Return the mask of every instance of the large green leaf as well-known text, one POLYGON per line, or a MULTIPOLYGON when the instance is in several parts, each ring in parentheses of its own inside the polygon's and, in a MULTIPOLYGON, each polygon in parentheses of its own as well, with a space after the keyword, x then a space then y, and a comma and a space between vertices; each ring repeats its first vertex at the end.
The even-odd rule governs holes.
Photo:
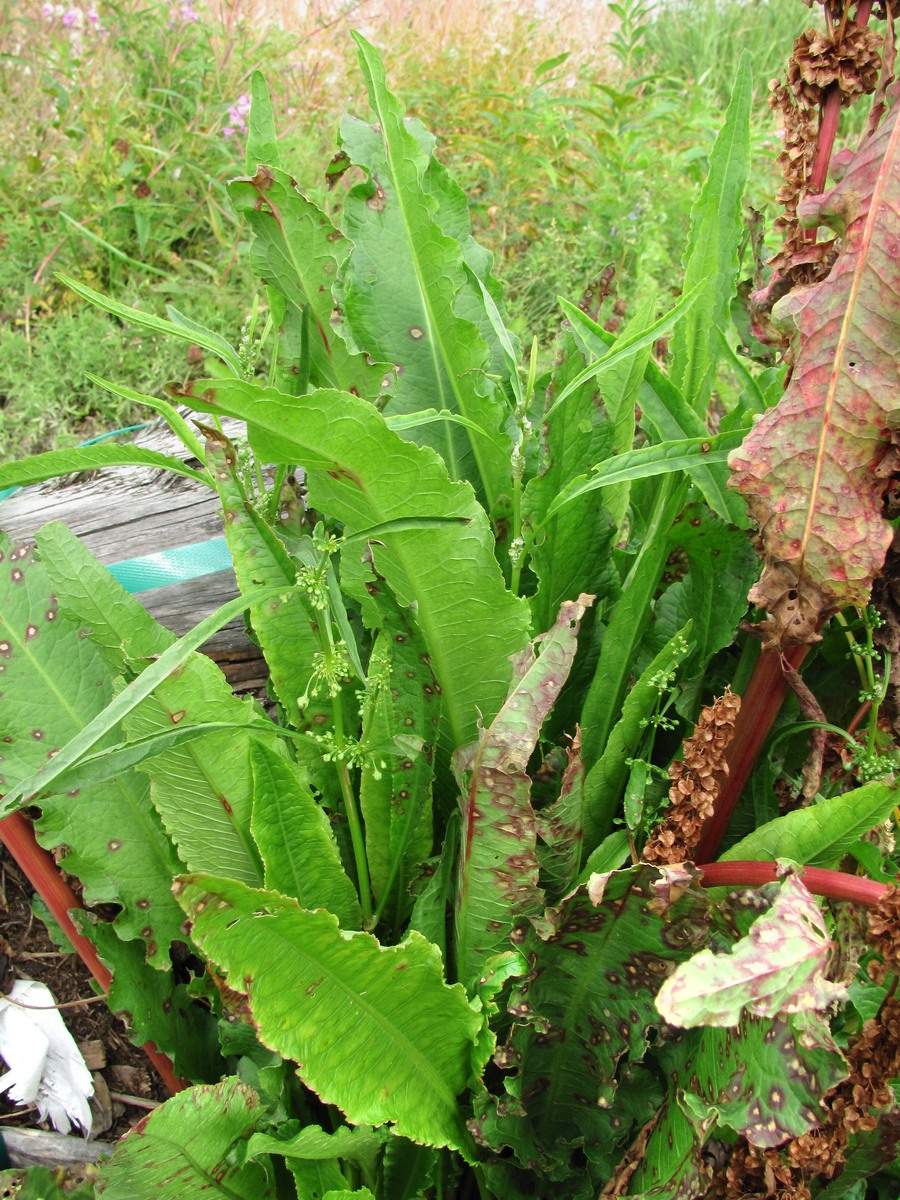
POLYGON ((359 902, 353 885, 343 868, 333 833, 324 812, 316 803, 302 770, 269 746, 261 743, 253 747, 251 754, 254 787, 251 830, 264 864, 266 887, 296 899, 305 909, 323 908, 335 914, 344 929, 358 929, 361 925, 359 902))
POLYGON ((456 765, 462 791, 462 831, 456 911, 456 976, 470 987, 482 974, 486 958, 507 946, 514 919, 523 915, 536 915, 542 907, 543 894, 539 888, 535 817, 530 802, 531 780, 525 772, 542 726, 570 670, 575 653, 579 623, 593 598, 585 596, 562 605, 554 628, 513 659, 514 677, 508 700, 476 746, 458 753, 456 765))
POLYGON ((253 1089, 232 1077, 212 1086, 199 1086, 178 1094, 140 1123, 118 1146, 114 1155, 100 1170, 97 1192, 108 1200, 159 1200, 170 1197, 226 1197, 230 1200, 275 1200, 274 1183, 262 1163, 235 1164, 235 1148, 269 1119, 253 1089))
POLYGON ((889 818, 897 803, 896 789, 892 784, 873 782, 803 809, 797 809, 760 827, 732 847, 721 856, 723 861, 790 859, 805 866, 834 868, 872 828, 889 818))
MULTIPOLYGON (((180 653, 177 638, 154 621, 135 598, 130 596, 63 525, 52 523, 39 532, 38 539, 56 594, 73 614, 90 625, 92 635, 113 669, 136 677, 131 690, 140 689, 137 703, 123 704, 124 692, 114 698, 129 738, 151 737, 209 722, 223 722, 228 728, 173 746, 140 765, 151 779, 151 798, 188 868, 214 868, 251 882, 262 882, 261 868, 249 832, 252 780, 249 761, 250 725, 257 724, 265 732, 270 728, 257 705, 234 697, 218 666, 203 654, 185 654, 180 672, 159 671, 165 657, 180 653)), ((116 729, 118 722, 109 720, 109 707, 91 723, 116 729)), ((83 747, 81 755, 92 749, 94 742, 83 747)), ((62 754, 51 760, 55 767, 62 754)))
POLYGON ((250 440, 263 461, 304 466, 311 505, 343 522, 351 533, 382 525, 374 562, 402 606, 417 605, 417 616, 443 696, 442 725, 444 745, 450 751, 475 739, 478 712, 491 721, 506 696, 510 676, 509 655, 521 649, 527 639, 528 606, 507 592, 493 552, 493 538, 483 509, 476 503, 468 486, 450 481, 435 453, 402 441, 372 406, 348 394, 326 391, 292 399, 265 387, 234 381, 209 381, 209 388, 192 403, 247 420, 250 440), (408 517, 463 518, 467 523, 390 531, 387 522, 408 517))
POLYGON ((395 363, 400 372, 387 411, 401 414, 433 406, 474 420, 480 434, 449 424, 429 427, 415 435, 440 451, 452 479, 470 479, 491 509, 501 494, 511 494, 510 448, 501 428, 507 412, 503 394, 487 376, 489 351, 476 326, 457 314, 457 297, 469 289, 462 247, 443 231, 436 217, 438 203, 423 184, 430 159, 412 132, 405 127, 402 108, 387 89, 383 65, 374 49, 358 34, 354 34, 377 125, 345 118, 341 127, 342 148, 370 175, 368 181, 352 189, 345 200, 343 226, 354 245, 342 275, 342 308, 356 343, 371 354, 395 363))
POLYGON ((750 53, 742 54, 726 118, 710 155, 708 176, 692 212, 691 233, 685 257, 684 292, 701 285, 704 294, 674 331, 672 342, 672 380, 696 414, 705 415, 713 382, 713 375, 719 350, 719 331, 728 327, 730 304, 735 289, 738 266, 738 250, 743 233, 741 202, 749 171, 750 157, 750 117, 752 98, 752 77, 750 53))
POLYGON ((507 1096, 483 1101, 475 1133, 492 1147, 510 1146, 524 1165, 539 1167, 553 1179, 568 1180, 584 1170, 581 1153, 611 1168, 621 1153, 615 1145, 630 1137, 628 1124, 613 1106, 619 1060, 639 1061, 647 1050, 649 1030, 660 1022, 653 1001, 660 984, 674 965, 685 961, 707 936, 707 897, 683 868, 656 869, 645 865, 592 878, 589 890, 582 886, 548 913, 545 921, 522 928, 519 947, 530 967, 523 981, 515 985, 507 1007, 514 1021, 506 1045, 495 1060, 511 1072, 504 1079, 507 1096))
POLYGON ((262 1043, 297 1062, 298 1075, 326 1102, 340 1107, 352 1123, 393 1123, 398 1133, 430 1145, 454 1147, 469 1156, 472 1143, 456 1098, 469 1082, 471 1052, 483 1020, 469 1005, 462 987, 445 985, 439 951, 415 933, 401 945, 383 949, 371 934, 342 934, 332 913, 303 911, 296 903, 274 893, 252 890, 236 882, 204 876, 187 876, 179 883, 178 898, 190 918, 194 940, 226 974, 230 986, 245 993, 262 1043))
MULTIPOLYGON (((58 590, 34 550, 0 535, 0 726, 3 730, 0 788, 9 792, 43 765, 102 712, 112 698, 115 673, 88 637, 89 630, 59 607, 58 590)), ((88 903, 114 903, 122 906, 114 924, 121 939, 142 939, 149 961, 167 967, 169 944, 180 936, 178 910, 169 893, 172 878, 182 869, 152 806, 146 781, 130 771, 72 794, 48 796, 41 801, 42 815, 36 826, 39 840, 47 849, 59 850, 67 870, 81 880, 88 903)))
POLYGON ((296 311, 307 309, 310 314, 310 381, 316 385, 354 391, 369 399, 376 399, 381 393, 386 368, 348 347, 340 331, 332 326, 333 301, 332 288, 339 269, 351 247, 321 209, 301 195, 289 174, 276 168, 261 166, 251 178, 232 179, 227 188, 234 210, 245 217, 256 235, 251 251, 251 264, 258 274, 281 293, 296 311))

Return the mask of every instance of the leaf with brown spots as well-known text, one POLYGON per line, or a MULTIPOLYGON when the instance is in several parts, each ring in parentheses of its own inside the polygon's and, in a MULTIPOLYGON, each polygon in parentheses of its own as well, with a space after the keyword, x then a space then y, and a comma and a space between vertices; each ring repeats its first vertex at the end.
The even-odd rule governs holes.
POLYGON ((489 729, 483 732, 477 745, 457 752, 454 765, 461 790, 462 824, 459 875, 455 920, 457 940, 456 976, 469 986, 480 976, 486 957, 508 946, 513 921, 521 915, 537 915, 545 902, 539 886, 535 815, 530 802, 531 780, 525 771, 542 726, 567 677, 575 654, 580 619, 595 598, 583 595, 578 600, 563 603, 554 627, 513 657, 513 683, 509 697, 489 729))
POLYGON ((817 1013, 764 1020, 745 1015, 737 1028, 691 1030, 681 1038, 668 1038, 659 1052, 660 1063, 669 1081, 669 1093, 665 1108, 649 1139, 644 1159, 631 1183, 632 1194, 689 1197, 704 1195, 706 1190, 695 1182, 709 1176, 710 1163, 703 1153, 704 1144, 720 1130, 736 1132, 757 1147, 776 1147, 807 1132, 825 1119, 821 1099, 847 1075, 846 1062, 833 1041, 826 1020, 817 1013))
POLYGON ((770 909, 755 920, 747 936, 740 940, 725 954, 716 954, 707 948, 683 965, 664 983, 656 999, 657 1008, 667 1023, 685 1028, 704 1026, 737 1026, 744 1011, 760 1017, 820 1010, 845 997, 846 989, 825 979, 831 947, 820 907, 798 877, 792 874, 783 884, 770 909))
POLYGON ((831 225, 841 236, 841 252, 825 281, 787 296, 775 312, 793 320, 799 334, 791 383, 779 404, 764 416, 729 460, 733 473, 732 484, 747 498, 765 553, 765 572, 749 598, 769 612, 763 628, 768 644, 777 647, 816 642, 821 621, 847 605, 865 605, 892 538, 892 530, 882 515, 883 500, 897 466, 898 364, 900 356, 900 105, 898 87, 893 87, 893 106, 875 134, 865 139, 838 186, 825 195, 808 199, 802 207, 807 225, 831 225))
POLYGON ((164 1197, 226 1196, 231 1200, 272 1200, 275 1194, 264 1165, 254 1162, 243 1163, 240 1149, 247 1138, 271 1119, 253 1088, 233 1077, 212 1086, 201 1086, 184 1091, 142 1120, 120 1144, 112 1158, 100 1170, 97 1192, 108 1200, 152 1200, 164 1197))
POLYGON ((514 1022, 505 1046, 495 1055, 495 1063, 509 1071, 504 1080, 506 1095, 487 1097, 478 1119, 478 1137, 494 1148, 511 1147, 523 1165, 539 1164, 561 1180, 585 1171, 579 1156, 586 1154, 597 1174, 596 1194, 659 1101, 649 1080, 644 1080, 645 1110, 638 1099, 622 1103, 615 1080, 624 1063, 638 1063, 647 1051, 649 1030, 659 1023, 653 999, 663 978, 706 939, 708 897, 687 869, 644 866, 592 877, 590 887, 581 886, 541 920, 522 924, 519 941, 530 971, 514 988, 507 1008, 514 1022))
MULTIPOLYGON (((104 710, 113 695, 117 673, 88 635, 85 627, 60 606, 46 566, 31 546, 14 544, 0 534, 0 791, 8 792, 39 769, 104 710)), ((87 904, 115 903, 121 907, 113 926, 121 940, 140 939, 149 963, 169 968, 168 945, 180 936, 181 915, 170 894, 171 879, 182 868, 151 803, 147 780, 133 771, 125 771, 71 794, 48 796, 41 801, 42 814, 35 827, 42 846, 55 851, 68 872, 82 881, 87 904)), ((114 731, 106 743, 122 737, 114 731)))

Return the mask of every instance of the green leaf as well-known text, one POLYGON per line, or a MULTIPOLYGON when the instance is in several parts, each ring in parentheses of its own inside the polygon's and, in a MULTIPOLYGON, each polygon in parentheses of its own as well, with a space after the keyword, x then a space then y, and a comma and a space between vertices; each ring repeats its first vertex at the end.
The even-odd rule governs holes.
POLYGON ((652 445, 626 452, 595 466, 595 473, 589 478, 576 478, 555 498, 548 511, 548 515, 553 515, 573 500, 591 491, 629 481, 680 471, 689 473, 696 464, 725 462, 731 450, 740 444, 743 438, 743 430, 729 433, 652 445))
POLYGON ((656 1006, 667 1023, 686 1028, 701 1026, 738 1026, 744 1011, 759 1017, 773 1017, 784 1014, 823 1009, 846 996, 846 989, 823 978, 829 964, 832 946, 818 905, 799 879, 792 875, 782 885, 770 909, 755 920, 746 936, 733 945, 729 953, 717 954, 706 948, 676 969, 663 985, 656 998, 656 1006))
POLYGON ((100 1168, 99 1187, 106 1200, 157 1200, 161 1197, 220 1196, 235 1200, 275 1200, 275 1190, 262 1164, 235 1164, 235 1152, 243 1140, 269 1119, 254 1090, 233 1077, 213 1086, 199 1086, 179 1093, 149 1115, 117 1148, 114 1156, 100 1168))
MULTIPOLYGON (((54 757, 26 780, 18 782, 6 795, 0 810, 1 817, 35 800, 42 794, 51 791, 67 770, 89 752, 175 671, 184 665, 192 653, 216 631, 237 615, 255 598, 263 599, 281 593, 276 589, 261 589, 248 599, 242 598, 228 602, 168 648, 75 736, 61 748, 54 757)), ((168 709, 168 721, 179 724, 181 709, 168 709)), ((200 672, 204 661, 216 672, 220 683, 223 678, 211 661, 200 657, 196 670, 200 672)), ((245 706, 248 722, 253 714, 251 707, 245 706)), ((212 678, 207 674, 204 679, 207 685, 212 685, 212 678)), ((232 697, 229 688, 228 695, 236 704, 242 704, 232 697)))
MULTIPOLYGON (((642 414, 642 424, 651 428, 657 441, 672 442, 690 438, 709 438, 710 432, 705 421, 689 406, 681 392, 652 361, 647 361, 637 400, 642 414)), ((691 478, 713 511, 723 519, 747 528, 746 505, 735 493, 728 490, 727 484, 730 474, 725 464, 694 462, 690 468, 691 478)), ((573 331, 588 355, 599 356, 600 362, 610 348, 617 345, 616 337, 583 313, 573 331)))
POLYGON ((551 806, 541 809, 537 817, 538 849, 542 883, 552 900, 568 892, 581 870, 584 828, 584 767, 580 752, 580 732, 576 727, 576 732, 566 749, 567 761, 560 784, 559 796, 551 806))
POLYGON ((354 391, 372 401, 380 396, 387 369, 383 364, 368 362, 365 355, 348 346, 340 331, 332 326, 333 301, 332 290, 337 273, 351 247, 321 209, 300 194, 289 174, 277 169, 260 168, 251 178, 238 178, 226 186, 233 208, 246 219, 256 236, 251 249, 252 268, 272 287, 276 288, 296 312, 309 312, 309 378, 316 385, 354 391))
POLYGON ((254 790, 251 830, 264 864, 266 888, 296 899, 303 908, 324 908, 336 915, 344 929, 360 929, 361 921, 358 898, 354 887, 343 868, 333 833, 323 810, 317 805, 304 775, 298 766, 263 744, 256 744, 251 751, 254 790))
MULTIPOLYGON (((4 736, 0 789, 8 794, 41 767, 54 761, 61 746, 78 737, 103 712, 113 695, 114 674, 87 636, 88 631, 61 610, 45 565, 30 546, 12 543, 0 534, 0 723, 4 736)), ((59 850, 67 871, 82 880, 87 903, 114 903, 122 907, 114 923, 121 939, 142 939, 141 954, 160 967, 169 966, 168 945, 181 936, 178 910, 169 893, 171 879, 182 869, 152 806, 146 781, 130 771, 112 779, 86 787, 80 794, 54 795, 41 800, 42 815, 35 828, 40 842, 47 849, 59 850)))
POLYGON ((311 505, 344 523, 350 534, 405 517, 458 517, 469 522, 383 534, 374 552, 376 566, 403 607, 417 604, 417 616, 443 696, 442 739, 448 752, 477 737, 477 711, 491 721, 506 696, 510 676, 509 655, 521 649, 527 639, 528 607, 507 591, 493 553, 493 537, 485 514, 466 485, 450 482, 443 465, 432 452, 406 443, 388 429, 382 416, 368 403, 347 394, 325 391, 293 399, 251 384, 213 381, 198 406, 246 419, 252 445, 265 463, 303 464, 311 505))
POLYGON ((708 404, 719 347, 719 330, 727 328, 738 267, 738 250, 743 234, 741 204, 750 164, 750 117, 752 98, 751 56, 746 50, 742 55, 724 125, 710 155, 708 176, 692 212, 691 232, 684 262, 685 271, 684 292, 701 287, 701 297, 674 333, 672 341, 672 380, 694 412, 704 416, 708 404))
POLYGON ((621 715, 613 728, 600 758, 589 771, 584 782, 585 806, 585 845, 589 854, 608 833, 630 772, 629 760, 634 757, 644 736, 646 719, 651 715, 662 693, 692 648, 689 638, 691 627, 689 622, 673 637, 653 660, 630 690, 621 708, 621 715))
MULTIPOLYGON (((167 402, 134 390, 121 384, 112 382, 102 377, 86 372, 86 377, 102 388, 134 404, 148 407, 161 415, 182 443, 198 461, 203 462, 202 445, 179 411, 172 405, 167 402)), ((211 482, 205 474, 202 481, 207 484, 211 482)))
MULTIPOLYGON (((669 312, 650 325, 634 330, 629 326, 630 333, 616 338, 611 335, 609 349, 589 365, 557 397, 546 415, 550 415, 567 400, 571 392, 588 380, 631 357, 650 345, 679 322, 699 298, 700 290, 698 286, 688 290, 669 312)), ((588 339, 597 337, 598 326, 588 315, 561 297, 559 302, 573 328, 574 335, 591 349, 588 339)))
POLYGON ((445 985, 439 952, 416 933, 400 945, 383 949, 370 934, 343 934, 332 913, 303 911, 295 902, 270 892, 254 891, 236 882, 204 876, 187 876, 178 885, 178 898, 192 922, 192 938, 226 974, 230 985, 246 994, 262 1042, 298 1063, 298 1075, 328 1104, 340 1106, 350 1122, 378 1125, 391 1121, 398 1133, 429 1145, 456 1147, 468 1156, 474 1150, 456 1097, 468 1083, 470 1051, 483 1019, 471 1009, 460 986, 445 985))
POLYGON ((354 245, 342 277, 342 307, 354 338, 361 347, 401 368, 387 411, 402 414, 432 406, 468 417, 483 431, 483 436, 449 426, 429 428, 419 437, 440 452, 452 479, 470 479, 491 510, 500 494, 512 494, 510 450, 501 428, 506 415, 505 399, 488 376, 488 348, 477 327, 457 313, 457 298, 469 289, 462 249, 455 239, 445 234, 437 220, 438 201, 426 191, 423 182, 430 158, 404 123, 402 108, 387 89, 383 65, 374 49, 357 33, 353 33, 377 126, 345 118, 341 127, 342 145, 353 161, 366 169, 370 180, 351 189, 344 203, 343 225, 354 245))
MULTIPOLYGON (((616 431, 604 407, 598 403, 595 381, 588 380, 570 395, 569 401, 541 423, 542 464, 540 473, 529 481, 523 495, 523 515, 528 527, 541 529, 529 557, 540 586, 531 601, 536 629, 549 628, 564 601, 583 593, 594 594, 601 608, 618 597, 619 579, 610 553, 616 530, 614 521, 602 505, 603 498, 588 494, 551 516, 549 512, 557 496, 572 479, 586 472, 592 465, 614 455, 616 431)), ((582 372, 584 357, 570 334, 561 338, 560 357, 548 390, 548 402, 582 372)))
POLYGON ((285 1158, 312 1161, 339 1160, 352 1163, 374 1172, 378 1157, 385 1144, 401 1140, 391 1137, 385 1129, 374 1129, 364 1126, 352 1127, 338 1126, 333 1133, 327 1133, 318 1126, 307 1126, 294 1133, 289 1127, 297 1122, 290 1122, 278 1127, 275 1133, 254 1133, 247 1142, 246 1159, 252 1159, 264 1154, 277 1154, 285 1158))
POLYGON ((347 1189, 337 1190, 331 1190, 326 1193, 322 1200, 376 1200, 372 1193, 366 1186, 352 1191, 347 1189))
POLYGON ((578 1151, 617 1160, 616 1143, 629 1138, 629 1130, 612 1106, 621 1061, 639 1061, 647 1049, 650 1029, 660 1022, 652 999, 672 966, 685 960, 706 934, 707 897, 685 869, 641 866, 592 878, 589 888, 583 886, 547 913, 544 921, 522 926, 520 951, 530 967, 524 979, 513 987, 508 1009, 514 1020, 507 1042, 494 1059, 510 1072, 504 1080, 507 1097, 486 1099, 476 1134, 494 1148, 510 1146, 524 1164, 538 1167, 560 1181, 584 1171, 578 1151))
POLYGON ((181 474, 201 483, 209 484, 205 475, 189 467, 178 458, 132 445, 97 444, 58 451, 52 451, 0 466, 0 488, 20 487, 76 472, 105 469, 118 466, 139 466, 181 474))
POLYGON ((320 620, 303 593, 292 589, 297 579, 297 567, 276 532, 247 498, 238 474, 236 454, 230 440, 210 429, 206 431, 206 461, 217 488, 222 505, 225 534, 239 589, 245 594, 260 586, 285 588, 285 595, 250 607, 250 620, 270 671, 270 681, 288 724, 300 728, 318 727, 331 717, 331 703, 311 698, 301 713, 297 702, 306 693, 319 643, 312 629, 320 620))
POLYGON ((525 771, 544 722, 570 670, 575 652, 579 623, 593 598, 583 596, 562 606, 555 626, 513 659, 514 678, 509 698, 476 746, 458 753, 455 765, 462 793, 462 830, 459 883, 456 904, 456 975, 470 988, 481 975, 486 957, 506 947, 515 918, 538 913, 544 897, 538 886, 535 816, 530 803, 531 781, 525 771))
POLYGON ((245 163, 247 174, 252 174, 260 163, 278 168, 280 163, 273 107, 264 75, 260 70, 254 70, 251 77, 251 101, 245 163))
POLYGON ((220 358, 236 377, 241 377, 242 371, 239 357, 232 347, 222 338, 215 334, 199 332, 197 328, 186 328, 174 322, 164 320, 149 313, 130 307, 101 294, 61 273, 57 273, 56 277, 61 283, 83 299, 127 323, 134 324, 155 332, 175 337, 190 344, 196 344, 220 358))
POLYGON ((897 802, 895 786, 880 782, 873 782, 803 809, 797 809, 762 826, 732 847, 721 856, 723 861, 750 860, 774 861, 779 858, 786 858, 805 866, 836 868, 858 841, 877 825, 889 818, 897 802))
POLYGON ((375 572, 365 584, 368 601, 381 615, 382 629, 374 645, 369 664, 369 690, 363 718, 363 740, 370 745, 370 755, 361 773, 360 802, 366 826, 366 847, 372 885, 379 913, 396 926, 404 922, 413 904, 408 888, 418 866, 431 855, 433 840, 432 799, 433 762, 440 717, 440 692, 430 665, 428 653, 414 614, 399 607, 382 579, 375 572))
POLYGON ((721 522, 701 503, 687 506, 671 528, 669 542, 671 550, 678 550, 686 557, 688 569, 684 577, 668 587, 655 605, 653 622, 642 647, 642 653, 655 653, 690 620, 694 649, 685 673, 697 683, 690 689, 686 704, 679 697, 678 710, 694 720, 696 694, 703 685, 703 671, 711 656, 731 644, 737 628, 747 611, 746 592, 758 576, 758 558, 745 533, 721 522))

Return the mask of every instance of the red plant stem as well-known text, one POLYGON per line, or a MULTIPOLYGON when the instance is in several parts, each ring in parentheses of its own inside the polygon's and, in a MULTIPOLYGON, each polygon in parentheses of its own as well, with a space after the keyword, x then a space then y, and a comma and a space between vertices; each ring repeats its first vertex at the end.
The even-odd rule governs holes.
MULTIPOLYGON (((890 891, 889 885, 846 873, 822 868, 804 867, 801 871, 802 881, 809 891, 817 895, 834 899, 851 901, 866 906, 874 906, 890 891)), ((707 887, 756 887, 781 879, 778 864, 773 862, 753 861, 730 861, 705 864, 698 867, 702 874, 702 886, 707 887)))
MULTIPOLYGON (((789 688, 782 671, 782 656, 775 651, 763 651, 757 661, 746 689, 741 698, 741 708, 735 723, 735 733, 725 755, 729 774, 721 778, 721 786, 714 813, 706 825, 694 856, 695 861, 709 862, 713 860, 739 797, 753 769, 789 688)), ((798 669, 810 647, 792 647, 783 657, 792 668, 798 669)))
MULTIPOLYGON (((824 191, 828 168, 838 126, 841 106, 841 91, 836 83, 830 86, 823 106, 818 137, 817 153, 807 189, 809 195, 819 195, 824 191)), ((866 26, 873 6, 873 0, 860 0, 854 20, 857 26, 866 26)), ((806 231, 806 241, 815 242, 817 231, 815 227, 806 231)))
MULTIPOLYGON (((32 827, 23 815, 18 812, 0 820, 0 839, 42 899, 89 971, 104 993, 108 993, 113 976, 98 957, 94 945, 77 930, 69 915, 69 910, 84 908, 63 879, 57 866, 50 854, 37 843, 32 827)), ((172 1061, 151 1042, 146 1042, 142 1048, 172 1095, 190 1086, 175 1075, 172 1061)))

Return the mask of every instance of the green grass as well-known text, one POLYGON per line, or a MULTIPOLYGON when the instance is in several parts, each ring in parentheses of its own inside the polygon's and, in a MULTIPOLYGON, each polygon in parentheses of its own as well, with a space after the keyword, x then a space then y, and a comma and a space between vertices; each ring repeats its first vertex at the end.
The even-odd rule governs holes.
POLYGON ((335 207, 323 184, 342 110, 367 112, 348 34, 355 22, 385 50, 392 88, 437 136, 441 156, 469 192, 477 237, 495 253, 513 324, 528 343, 534 335, 547 354, 558 322, 557 295, 576 298, 609 262, 618 268, 620 317, 650 279, 664 292, 675 283, 693 198, 724 109, 739 47, 750 47, 757 71, 756 173, 749 199, 759 207, 775 194, 776 131, 766 105, 767 82, 810 13, 783 0, 707 0, 651 6, 630 0, 587 15, 585 4, 554 0, 540 18, 512 0, 484 6, 453 0, 436 9, 406 0, 383 3, 371 23, 366 7, 311 5, 303 19, 242 1, 218 9, 123 0, 97 6, 104 35, 91 28, 85 4, 73 28, 32 2, 0 3, 0 103, 6 113, 0 135, 0 460, 74 441, 133 420, 136 414, 86 381, 86 371, 99 371, 152 393, 189 370, 182 349, 124 332, 115 321, 73 300, 53 277, 58 269, 123 301, 162 313, 169 302, 233 340, 252 301, 243 268, 248 241, 225 201, 224 182, 244 169, 240 120, 233 112, 255 66, 263 67, 272 90, 285 160, 306 191, 335 207))

